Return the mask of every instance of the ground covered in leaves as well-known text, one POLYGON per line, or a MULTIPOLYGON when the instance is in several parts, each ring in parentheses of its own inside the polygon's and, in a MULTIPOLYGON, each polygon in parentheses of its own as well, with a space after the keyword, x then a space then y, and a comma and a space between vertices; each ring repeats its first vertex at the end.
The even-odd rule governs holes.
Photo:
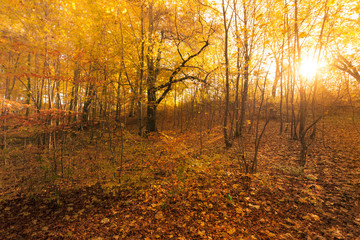
POLYGON ((258 173, 252 175, 244 174, 239 164, 238 151, 235 145, 232 149, 224 149, 220 127, 202 133, 202 140, 198 131, 179 133, 165 131, 151 136, 145 140, 134 136, 126 140, 133 148, 124 151, 124 164, 121 183, 110 181, 104 181, 94 185, 68 189, 53 189, 43 193, 0 201, 0 235, 2 239, 360 239, 360 137, 350 122, 328 118, 320 129, 317 138, 309 149, 308 162, 303 174, 297 163, 299 148, 298 142, 290 139, 287 133, 279 135, 278 124, 271 123, 264 136, 259 155, 259 164, 258 173))

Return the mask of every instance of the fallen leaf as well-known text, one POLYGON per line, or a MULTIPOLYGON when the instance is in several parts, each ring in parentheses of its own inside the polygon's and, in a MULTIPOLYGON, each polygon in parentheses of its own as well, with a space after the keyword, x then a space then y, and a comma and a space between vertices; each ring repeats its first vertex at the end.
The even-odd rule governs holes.
POLYGON ((241 214, 243 213, 243 209, 241 207, 237 207, 236 209, 236 213, 241 214))
POLYGON ((101 237, 95 237, 90 240, 103 240, 103 238, 101 237))
POLYGON ((164 218, 162 211, 160 211, 155 215, 155 219, 156 219, 160 220, 164 218))
POLYGON ((251 207, 254 208, 258 210, 260 209, 260 206, 258 205, 248 204, 250 208, 251 207))
POLYGON ((309 214, 305 216, 303 216, 303 219, 311 221, 319 221, 320 219, 321 218, 317 215, 313 214, 309 214))
POLYGON ((45 226, 40 229, 43 231, 48 231, 49 229, 49 227, 47 226, 45 226))
POLYGON ((313 214, 309 214, 313 220, 318 221, 320 220, 320 217, 317 215, 313 214))
POLYGON ((277 235, 273 233, 268 230, 265 231, 265 232, 267 236, 271 238, 275 238, 276 236, 277 235))
POLYGON ((23 216, 27 216, 31 214, 28 212, 23 212, 22 214, 23 216))
POLYGON ((297 224, 292 220, 293 219, 287 218, 285 219, 285 220, 288 224, 293 225, 297 224))
POLYGON ((102 222, 100 223, 105 224, 110 222, 110 220, 111 219, 105 218, 100 221, 102 222))
POLYGON ((233 235, 236 231, 236 229, 234 228, 232 228, 228 230, 227 233, 231 235, 233 235))

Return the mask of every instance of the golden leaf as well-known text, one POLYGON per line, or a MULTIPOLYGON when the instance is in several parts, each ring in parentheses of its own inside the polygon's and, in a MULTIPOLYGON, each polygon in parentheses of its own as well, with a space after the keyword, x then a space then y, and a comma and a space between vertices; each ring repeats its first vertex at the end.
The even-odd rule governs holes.
POLYGON ((236 229, 234 228, 232 228, 228 230, 227 233, 231 235, 235 233, 236 231, 236 229))
POLYGON ((236 208, 236 213, 241 214, 243 213, 243 209, 241 207, 237 207, 239 208, 236 208))
POLYGON ((155 219, 158 219, 159 220, 164 218, 162 211, 160 211, 155 215, 155 219))

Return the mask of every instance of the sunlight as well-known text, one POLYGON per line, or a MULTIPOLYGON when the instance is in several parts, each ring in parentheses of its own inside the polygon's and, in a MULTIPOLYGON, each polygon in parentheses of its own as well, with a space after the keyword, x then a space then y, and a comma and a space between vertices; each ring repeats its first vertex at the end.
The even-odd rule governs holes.
POLYGON ((311 57, 305 56, 302 60, 300 68, 300 74, 304 77, 309 78, 313 78, 316 74, 319 68, 320 68, 320 64, 314 59, 311 57))

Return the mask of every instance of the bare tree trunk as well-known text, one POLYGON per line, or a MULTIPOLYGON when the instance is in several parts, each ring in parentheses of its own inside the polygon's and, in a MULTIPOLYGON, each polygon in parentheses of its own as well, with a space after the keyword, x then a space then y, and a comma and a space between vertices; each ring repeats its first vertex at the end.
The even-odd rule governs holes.
POLYGON ((31 95, 31 80, 30 76, 31 70, 31 53, 28 53, 28 67, 27 84, 27 95, 26 104, 28 105, 26 109, 26 116, 29 116, 30 112, 31 95))
POLYGON ((153 56, 153 36, 152 36, 154 29, 153 3, 153 2, 149 4, 148 14, 149 22, 149 27, 150 43, 148 47, 147 62, 148 73, 147 78, 147 113, 146 132, 157 132, 156 121, 157 117, 156 115, 157 105, 156 90, 155 85, 157 76, 156 75, 156 66, 155 61, 153 56))
POLYGON ((85 100, 83 104, 83 116, 82 121, 83 119, 84 124, 87 124, 89 120, 89 116, 90 110, 89 108, 91 103, 92 103, 94 96, 95 93, 94 84, 90 82, 89 84, 88 82, 87 90, 85 96, 85 100))
POLYGON ((251 120, 250 125, 248 130, 249 134, 253 126, 254 120, 256 113, 255 115, 256 105, 256 100, 257 90, 259 86, 259 78, 257 77, 256 79, 254 93, 253 100, 253 104, 252 108, 253 108, 251 116, 251 120))
POLYGON ((223 131, 224 139, 226 148, 227 147, 231 147, 231 143, 229 139, 227 125, 228 125, 227 120, 228 122, 229 108, 229 93, 230 89, 229 84, 229 68, 228 47, 228 39, 229 27, 230 23, 227 22, 226 13, 227 15, 227 7, 225 7, 225 0, 222 0, 223 17, 224 31, 225 36, 224 44, 225 44, 224 48, 225 68, 225 110, 224 114, 223 131))
POLYGON ((242 94, 241 98, 240 119, 239 129, 238 132, 241 137, 242 133, 246 116, 246 110, 248 94, 249 80, 249 67, 250 63, 249 46, 248 26, 247 27, 248 22, 247 15, 247 10, 245 1, 243 2, 244 20, 244 75, 242 94))
POLYGON ((143 107, 143 102, 142 98, 143 94, 143 85, 144 73, 145 47, 145 43, 144 24, 144 5, 142 5, 141 8, 141 38, 142 42, 141 43, 140 62, 140 67, 139 86, 138 102, 139 106, 138 111, 139 131, 139 135, 142 137, 144 133, 144 126, 143 107))
MULTIPOLYGON (((325 3, 325 7, 323 20, 321 29, 319 37, 319 47, 317 59, 317 62, 319 62, 321 57, 322 50, 323 44, 322 40, 323 36, 323 33, 326 21, 328 17, 328 5, 327 7, 328 0, 326 0, 325 3)), ((312 109, 313 121, 315 121, 317 117, 316 114, 316 101, 318 82, 318 74, 315 75, 314 85, 314 89, 312 101, 312 109)), ((316 125, 314 125, 313 130, 310 136, 312 140, 313 138, 314 140, 316 133, 316 125)))
MULTIPOLYGON (((299 118, 299 136, 301 145, 300 156, 300 163, 301 167, 304 167, 306 163, 306 151, 307 149, 305 137, 306 118, 307 110, 306 89, 305 89, 303 77, 299 74, 299 89, 300 97, 299 118)), ((295 35, 295 53, 297 50, 297 55, 298 59, 301 59, 301 50, 299 42, 298 23, 298 4, 297 0, 295 0, 295 29, 294 27, 295 35)), ((295 72, 295 76, 298 71, 295 59, 294 57, 295 72)), ((296 54, 293 55, 296 56, 296 54)))
MULTIPOLYGON (((283 132, 284 123, 283 114, 283 102, 284 94, 283 83, 284 79, 283 74, 284 53, 285 37, 285 35, 283 35, 281 51, 280 68, 281 73, 280 78, 280 115, 280 134, 284 133, 283 132)), ((284 19, 284 28, 286 27, 285 20, 285 16, 284 19)))
POLYGON ((174 100, 173 115, 173 129, 176 125, 176 121, 177 119, 179 124, 179 119, 176 118, 177 106, 177 90, 175 85, 174 94, 174 100))
POLYGON ((233 6, 235 13, 234 19, 235 29, 236 42, 237 48, 236 63, 236 67, 235 96, 234 108, 233 121, 232 119, 230 134, 234 133, 233 132, 233 127, 235 124, 235 131, 234 135, 235 137, 239 136, 239 127, 238 129, 239 123, 239 104, 240 106, 239 99, 239 90, 240 92, 239 86, 241 70, 240 55, 241 51, 240 42, 240 37, 238 23, 238 14, 236 8, 237 1, 235 0, 233 2, 233 6))
POLYGON ((116 94, 117 98, 116 103, 116 110, 115 121, 119 123, 121 122, 121 77, 122 73, 120 70, 117 84, 117 89, 116 94))
POLYGON ((180 121, 180 133, 184 132, 183 131, 183 101, 181 101, 180 104, 180 117, 179 115, 180 121))
MULTIPOLYGON (((80 70, 78 65, 76 64, 74 71, 73 81, 73 85, 71 94, 71 98, 69 108, 70 114, 73 114, 70 112, 75 112, 77 107, 78 101, 78 92, 79 84, 80 70)), ((71 123, 71 117, 69 117, 69 123, 71 123)), ((75 115, 73 119, 76 120, 76 119, 75 115)))
MULTIPOLYGON (((290 26, 288 20, 288 15, 286 12, 285 19, 285 23, 287 31, 287 40, 288 56, 287 61, 288 59, 288 64, 287 69, 288 67, 287 73, 286 92, 285 91, 286 105, 286 126, 285 131, 287 131, 290 123, 289 109, 290 107, 289 101, 289 97, 291 86, 291 64, 290 37, 290 26)), ((285 0, 285 8, 286 10, 289 8, 285 0)))

